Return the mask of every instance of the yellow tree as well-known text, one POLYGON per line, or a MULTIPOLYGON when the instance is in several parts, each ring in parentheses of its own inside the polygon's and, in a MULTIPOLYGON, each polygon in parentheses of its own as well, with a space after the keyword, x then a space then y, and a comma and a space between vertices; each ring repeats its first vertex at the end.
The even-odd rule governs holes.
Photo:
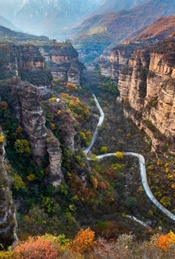
POLYGON ((119 159, 123 159, 123 153, 119 151, 116 152, 116 157, 119 159))

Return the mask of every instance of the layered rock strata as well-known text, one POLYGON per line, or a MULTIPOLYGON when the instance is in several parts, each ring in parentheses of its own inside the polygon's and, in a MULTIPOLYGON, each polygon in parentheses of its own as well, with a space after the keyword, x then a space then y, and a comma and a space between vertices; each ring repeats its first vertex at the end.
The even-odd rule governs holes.
POLYGON ((18 99, 17 107, 14 108, 17 112, 16 117, 18 117, 22 126, 27 133, 29 137, 32 153, 34 160, 38 166, 42 166, 42 163, 48 156, 49 160, 49 167, 50 171, 48 176, 52 178, 52 184, 56 185, 60 184, 62 178, 61 165, 62 160, 61 157, 61 152, 59 140, 56 138, 50 130, 46 128, 45 124, 46 122, 45 115, 41 107, 39 100, 40 96, 39 91, 40 91, 37 87, 32 85, 24 82, 19 84, 13 88, 13 93, 18 99))
POLYGON ((175 109, 175 52, 175 41, 172 39, 158 44, 154 47, 137 49, 133 52, 129 46, 127 47, 130 52, 129 56, 126 57, 125 45, 122 53, 122 45, 111 54, 111 66, 113 73, 113 77, 119 89, 120 93, 119 101, 123 101, 125 114, 130 117, 137 124, 139 128, 145 131, 152 139, 152 146, 154 150, 159 150, 159 148, 165 150, 169 149, 170 152, 174 153, 175 149, 174 145, 175 133, 175 125, 174 121, 175 109))
POLYGON ((43 42, 42 44, 36 44, 34 45, 30 43, 18 44, 7 42, 1 41, 0 44, 0 79, 5 79, 15 77, 20 77, 24 81, 28 81, 33 84, 39 86, 50 86, 53 78, 58 79, 58 78, 65 82, 69 82, 74 83, 77 85, 81 85, 83 78, 85 68, 83 64, 78 60, 78 54, 77 52, 70 43, 43 42))
POLYGON ((70 43, 59 43, 53 42, 53 43, 38 45, 38 47, 41 53, 44 57, 46 66, 48 67, 52 74, 53 78, 57 79, 58 78, 62 79, 63 81, 68 82, 75 83, 76 85, 80 85, 83 77, 83 72, 85 68, 83 64, 78 60, 78 53, 73 47, 70 43))
POLYGON ((44 60, 37 47, 31 44, 22 44, 20 45, 8 42, 1 41, 0 44, 0 58, 1 56, 0 69, 1 73, 0 74, 0 79, 5 79, 19 76, 22 80, 28 81, 38 86, 43 85, 49 86, 51 84, 52 76, 50 72, 45 69, 44 60))

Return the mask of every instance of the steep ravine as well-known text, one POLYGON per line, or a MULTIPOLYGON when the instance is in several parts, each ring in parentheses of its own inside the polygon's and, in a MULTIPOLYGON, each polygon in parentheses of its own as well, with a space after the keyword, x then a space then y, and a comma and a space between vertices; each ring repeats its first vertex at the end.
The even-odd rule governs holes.
MULTIPOLYGON (((163 205, 158 202, 151 191, 151 190, 148 184, 147 177, 145 162, 145 157, 144 159, 143 155, 133 152, 125 152, 121 153, 125 156, 128 156, 137 157, 139 162, 140 170, 140 175, 142 184, 146 193, 149 198, 155 205, 158 208, 171 219, 174 221, 175 221, 175 215, 166 209, 163 205)), ((104 119, 104 113, 95 95, 93 95, 94 100, 98 109, 99 109, 100 114, 99 121, 95 130, 92 140, 90 144, 84 151, 85 155, 86 155, 88 160, 91 161, 98 159, 99 161, 105 158, 107 158, 113 156, 117 156, 116 153, 108 153, 101 155, 95 155, 95 158, 88 157, 88 154, 91 150, 96 140, 99 126, 102 126, 104 119)), ((143 225, 145 224, 142 225, 147 227, 146 223, 145 225, 143 225)), ((136 221, 138 220, 133 219, 136 221)))

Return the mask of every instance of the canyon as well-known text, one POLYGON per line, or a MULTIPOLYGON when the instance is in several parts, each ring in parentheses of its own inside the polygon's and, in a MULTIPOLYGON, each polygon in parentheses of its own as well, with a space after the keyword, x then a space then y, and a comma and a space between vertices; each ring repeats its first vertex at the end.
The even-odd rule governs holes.
MULTIPOLYGON (((58 43, 54 41, 46 42, 20 43, 4 42, 0 43, 1 67, 1 85, 0 89, 1 103, 1 123, 3 130, 7 136, 5 151, 10 162, 21 178, 23 191, 28 188, 26 202, 33 191, 33 185, 38 186, 39 191, 44 193, 46 188, 54 188, 52 194, 55 198, 55 193, 59 193, 58 200, 63 194, 59 192, 67 193, 69 186, 78 184, 84 192, 90 190, 92 184, 88 177, 91 169, 86 158, 81 152, 80 137, 86 138, 85 131, 81 131, 86 119, 81 123, 69 109, 67 105, 81 104, 77 97, 70 97, 61 91, 71 94, 72 89, 93 83, 86 82, 87 78, 94 79, 88 76, 84 65, 79 61, 77 52, 70 43, 58 43), (29 161, 29 168, 25 174, 26 161, 29 161), (76 172, 74 179, 71 170, 76 172), (67 98, 73 98, 70 102, 67 98), (9 127, 10 122, 13 129, 9 127)), ((116 99, 116 106, 122 109, 126 118, 132 119, 139 129, 147 134, 151 140, 152 151, 158 154, 169 154, 174 155, 174 125, 173 121, 174 111, 174 79, 175 75, 174 60, 174 38, 149 46, 145 43, 131 42, 115 47, 109 56, 102 56, 97 60, 102 75, 112 80, 114 86, 119 89, 120 94, 116 99)), ((7 219, 12 219, 10 233, 6 230, 6 224, 1 224, 1 230, 8 238, 7 242, 2 241, 5 246, 11 243, 16 237, 16 226, 14 205, 11 196, 5 196, 5 202, 1 204, 4 208, 1 219, 2 223, 7 219), (4 206, 9 202, 9 208, 4 206), (7 217, 6 210, 10 213, 7 217)), ((12 189, 15 194, 15 204, 18 199, 18 184, 12 180, 12 189)), ((94 115, 88 123, 93 127, 97 111, 93 107, 94 115)), ((17 211, 22 210, 25 206, 21 200, 17 205, 17 211)), ((6 183, 6 194, 10 192, 10 182, 6 183)), ((12 178, 16 178, 16 173, 12 173, 12 178)), ((87 110, 84 117, 89 118, 87 110)), ((76 192, 79 191, 80 187, 76 187, 76 192)), ((6 177, 5 170, 2 179, 6 177)), ((140 218, 139 212, 136 216, 140 218)), ((101 136, 97 141, 101 141, 101 136)), ((122 146, 118 142, 118 147, 122 146)))
MULTIPOLYGON (((139 167, 137 157, 147 173, 151 195, 174 215, 175 167, 174 163, 175 147, 174 141, 175 131, 174 117, 175 113, 175 58, 174 15, 159 19, 149 27, 144 27, 161 16, 173 13, 172 1, 155 1, 129 1, 131 9, 106 14, 106 5, 97 10, 98 14, 88 19, 72 33, 78 33, 74 40, 76 50, 69 39, 61 43, 43 36, 36 36, 12 31, 4 27, 0 26, 0 98, 0 191, 2 198, 0 202, 0 243, 6 248, 18 238, 24 240, 30 235, 42 235, 48 232, 57 236, 64 233, 70 236, 82 227, 90 225, 99 234, 108 238, 134 230, 142 238, 144 232, 142 224, 137 232, 137 227, 131 225, 130 219, 138 219, 155 230, 163 226, 165 231, 172 225, 171 219, 162 216, 151 203, 144 193, 144 182, 139 182, 139 167), (96 94, 103 108, 99 104, 96 98, 92 93, 96 94), (80 60, 85 59, 87 68, 80 60), (145 10, 150 14, 144 16, 145 10), (144 155, 145 159, 140 154, 144 155)), ((19 24, 22 17, 27 19, 32 14, 34 24, 38 18, 37 13, 33 13, 32 8, 36 3, 30 1, 22 1, 25 13, 19 11, 19 24)), ((45 22, 39 24, 41 29, 48 21, 47 5, 43 7, 39 0, 38 10, 44 10, 45 22)), ((123 1, 120 6, 111 0, 117 9, 129 2, 123 1)), ((48 1, 57 7, 58 1, 48 1)), ((56 23, 50 30, 51 35, 55 29, 56 23)), ((82 14, 86 11, 82 2, 82 14)), ((95 1, 97 6, 101 1, 95 1)), ((55 13, 50 21, 55 18, 55 13)))

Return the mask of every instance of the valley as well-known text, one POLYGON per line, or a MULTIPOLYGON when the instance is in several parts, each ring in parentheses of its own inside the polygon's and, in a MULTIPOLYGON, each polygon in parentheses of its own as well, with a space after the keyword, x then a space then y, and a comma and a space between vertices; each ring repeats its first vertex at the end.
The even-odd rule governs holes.
POLYGON ((74 2, 53 0, 44 1, 22 0, 14 7, 16 0, 3 6, 0 19, 0 195, 0 258, 17 259, 95 258, 128 259, 146 258, 170 259, 175 257, 175 142, 175 125, 174 121, 175 109, 175 16, 174 1, 150 0, 127 1, 113 0, 107 2, 102 0, 90 1, 78 0, 74 2), (24 32, 16 29, 22 23, 24 32))

